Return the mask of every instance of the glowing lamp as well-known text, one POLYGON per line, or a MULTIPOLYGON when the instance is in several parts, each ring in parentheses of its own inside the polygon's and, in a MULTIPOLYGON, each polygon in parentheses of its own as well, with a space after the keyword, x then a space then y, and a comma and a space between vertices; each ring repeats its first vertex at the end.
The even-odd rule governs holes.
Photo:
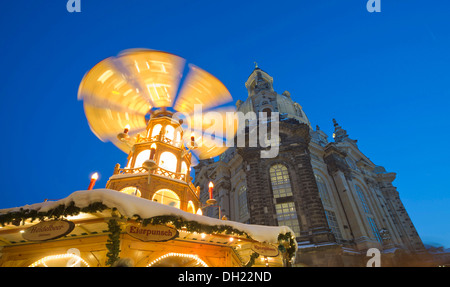
POLYGON ((96 173, 98 172, 94 173, 91 177, 90 183, 88 187, 88 190, 92 190, 95 184, 97 179, 98 179, 98 173, 96 173))

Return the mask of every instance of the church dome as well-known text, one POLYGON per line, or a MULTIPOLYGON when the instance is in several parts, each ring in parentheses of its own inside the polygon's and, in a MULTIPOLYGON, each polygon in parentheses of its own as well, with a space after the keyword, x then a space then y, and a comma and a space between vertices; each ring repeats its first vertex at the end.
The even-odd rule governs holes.
POLYGON ((293 118, 297 120, 302 123, 304 123, 311 127, 310 123, 306 115, 303 111, 301 105, 293 101, 291 97, 289 92, 285 91, 282 95, 278 94, 277 95, 277 100, 278 112, 279 112, 281 116, 285 116, 289 118, 293 118))
POLYGON ((273 78, 268 74, 256 66, 252 73, 249 77, 245 84, 248 91, 248 98, 244 101, 238 100, 236 104, 237 110, 245 114, 249 112, 278 112, 282 118, 293 118, 302 123, 304 123, 311 127, 310 123, 300 104, 293 101, 288 91, 286 91, 281 94, 276 93, 273 88, 273 78))

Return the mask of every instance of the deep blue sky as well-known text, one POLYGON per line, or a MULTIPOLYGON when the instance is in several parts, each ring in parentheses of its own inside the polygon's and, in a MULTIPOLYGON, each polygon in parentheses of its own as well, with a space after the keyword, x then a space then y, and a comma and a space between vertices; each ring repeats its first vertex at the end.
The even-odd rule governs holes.
POLYGON ((98 62, 125 49, 142 47, 172 52, 214 74, 227 86, 235 100, 248 97, 244 84, 253 69, 254 61, 274 78, 274 87, 277 92, 289 91, 294 99, 302 105, 313 126, 318 125, 331 137, 333 129, 332 118, 336 118, 352 139, 358 139, 359 148, 376 164, 398 174, 394 183, 398 188, 402 200, 424 242, 450 247, 450 196, 448 143, 450 139, 450 118, 448 110, 450 102, 450 0, 394 1, 382 0, 382 13, 367 13, 366 0, 220 1, 81 0, 82 13, 67 13, 65 0, 7 0, 0 8, 0 78, 2 149, 0 209, 65 197, 76 190, 87 189, 91 172, 98 171, 101 176, 95 188, 104 187, 116 163, 124 164, 127 156, 111 144, 100 142, 90 130, 84 115, 82 103, 77 101, 77 88, 84 74, 98 62))

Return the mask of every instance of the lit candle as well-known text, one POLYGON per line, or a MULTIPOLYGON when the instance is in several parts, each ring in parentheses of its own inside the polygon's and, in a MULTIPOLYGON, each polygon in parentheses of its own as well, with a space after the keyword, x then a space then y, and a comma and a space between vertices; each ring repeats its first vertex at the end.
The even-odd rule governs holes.
POLYGON ((131 125, 127 124, 124 129, 124 133, 127 134, 129 132, 130 126, 131 125))
POLYGON ((91 177, 90 183, 88 189, 88 190, 92 190, 94 186, 96 181, 98 178, 98 173, 96 173, 98 172, 94 173, 91 177))
POLYGON ((214 185, 213 182, 210 182, 209 185, 209 189, 210 199, 213 199, 213 189, 214 185))
POLYGON ((191 145, 192 147, 195 146, 195 135, 193 132, 191 135, 191 145))
POLYGON ((153 160, 154 158, 154 157, 156 150, 156 145, 154 144, 152 144, 150 150, 150 159, 153 160))

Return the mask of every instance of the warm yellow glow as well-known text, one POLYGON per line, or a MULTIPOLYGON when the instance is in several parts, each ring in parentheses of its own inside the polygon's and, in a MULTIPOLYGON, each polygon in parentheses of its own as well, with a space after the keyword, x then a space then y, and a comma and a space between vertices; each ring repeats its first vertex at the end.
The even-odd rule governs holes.
POLYGON ((150 150, 142 150, 137 156, 135 161, 134 168, 137 168, 142 167, 143 162, 149 159, 150 157, 150 150))
POLYGON ((196 214, 199 215, 203 215, 201 208, 198 209, 196 214))
POLYGON ((95 172, 91 177, 91 179, 96 180, 97 180, 99 176, 97 172, 95 172))
POLYGON ((209 267, 207 264, 196 255, 191 254, 175 253, 168 253, 154 260, 147 265, 147 267, 150 267, 154 265, 164 259, 170 257, 174 257, 187 258, 197 261, 195 262, 203 267, 209 267))
POLYGON ((153 201, 178 208, 180 208, 180 199, 176 193, 171 190, 167 189, 160 189, 153 195, 152 200, 153 201))
POLYGON ((201 237, 203 240, 206 236, 206 234, 204 233, 203 234, 202 232, 201 237))
MULTIPOLYGON (((131 131, 143 131, 147 126, 147 116, 150 108, 171 107, 175 110, 192 116, 194 109, 194 105, 201 105, 203 110, 214 111, 224 115, 223 111, 218 111, 216 107, 232 102, 232 97, 224 84, 211 74, 193 65, 189 66, 189 71, 183 82, 183 87, 179 89, 180 81, 184 70, 185 60, 175 55, 160 51, 140 49, 124 51, 115 57, 110 57, 97 64, 86 74, 81 83, 78 92, 78 99, 83 101, 85 112, 90 128, 97 137, 106 142, 110 141, 123 151, 129 154, 133 143, 117 140, 117 132, 123 130, 127 123, 131 131), (177 94, 177 101, 173 103, 177 94)), ((224 152, 227 148, 214 143, 210 140, 198 136, 194 138, 199 147, 195 152, 200 159, 204 159, 217 156, 224 152)), ((235 130, 229 129, 229 125, 223 121, 218 122, 219 118, 214 116, 214 121, 209 121, 205 118, 199 132, 205 131, 215 125, 221 128, 215 131, 216 138, 219 130, 223 131, 221 122, 227 126, 227 133, 217 136, 230 139, 234 138, 235 130)), ((173 139, 178 146, 179 135, 164 129, 163 134, 168 138, 173 139)), ((151 132, 152 137, 160 133, 154 128, 151 132)), ((182 137, 188 145, 191 138, 182 137)), ((187 125, 191 128, 191 121, 187 125)))
POLYGON ((181 172, 182 174, 186 174, 188 170, 187 167, 186 163, 183 161, 181 164, 181 172))
POLYGON ((127 164, 126 169, 129 169, 131 165, 131 163, 133 159, 133 157, 130 157, 130 159, 127 164))
POLYGON ((187 212, 189 212, 195 214, 195 207, 192 201, 189 201, 187 207, 187 212))
POLYGON ((153 137, 159 135, 161 131, 162 127, 162 125, 160 124, 156 124, 153 128, 151 133, 151 137, 153 137))
MULTIPOLYGON (((68 267, 73 267, 80 263, 81 263, 86 267, 90 267, 88 263, 80 257, 74 254, 61 254, 57 255, 53 255, 45 257, 37 261, 30 265, 28 266, 31 267, 39 267, 37 266, 49 267, 49 265, 47 265, 53 261, 58 261, 62 259, 71 259, 75 260, 75 262, 69 265, 69 261, 67 262, 65 266, 68 267)), ((57 264, 53 267, 61 266, 62 268, 61 264, 57 264)))
POLYGON ((170 125, 167 125, 165 129, 165 138, 167 138, 171 140, 175 139, 174 138, 174 135, 175 131, 174 127, 170 125))
POLYGON ((189 114, 194 113, 194 105, 201 105, 204 110, 224 104, 233 101, 231 95, 223 83, 211 74, 198 67, 189 64, 189 72, 185 80, 174 107, 175 110, 189 114))
POLYGON ((213 182, 209 182, 209 188, 213 188, 214 186, 213 182))
POLYGON ((128 132, 130 129, 130 125, 128 124, 124 127, 124 131, 128 132))
POLYGON ((141 193, 139 189, 133 186, 128 186, 130 187, 126 187, 120 190, 120 192, 121 192, 132 195, 139 197, 141 197, 141 193))
POLYGON ((169 152, 163 152, 160 157, 159 161, 159 165, 161 168, 174 172, 178 171, 177 170, 177 158, 173 153, 169 152))

